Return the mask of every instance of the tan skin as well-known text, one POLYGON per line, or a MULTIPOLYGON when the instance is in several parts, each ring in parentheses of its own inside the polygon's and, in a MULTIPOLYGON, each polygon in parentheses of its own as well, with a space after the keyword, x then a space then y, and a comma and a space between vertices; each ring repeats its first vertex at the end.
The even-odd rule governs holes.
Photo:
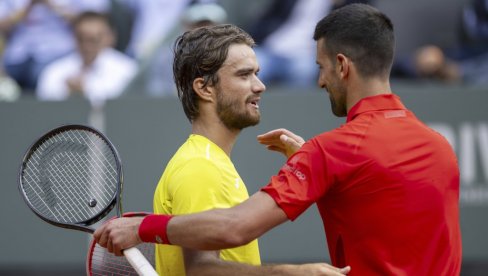
POLYGON ((258 104, 260 99, 260 94, 265 91, 265 86, 256 75, 259 68, 253 50, 249 47, 245 45, 232 45, 229 49, 229 53, 227 59, 217 73, 219 77, 219 83, 216 85, 209 85, 203 88, 204 78, 196 78, 193 83, 193 88, 200 98, 199 105, 200 115, 192 124, 192 133, 201 135, 206 137, 215 143, 221 148, 230 156, 234 144, 242 129, 231 129, 224 125, 217 113, 216 109, 218 92, 224 93, 229 101, 235 101, 237 106, 238 112, 243 112, 255 118, 259 119, 260 115, 258 104), (249 98, 253 99, 254 104, 247 102, 249 98))
MULTIPOLYGON (((168 238, 172 244, 201 250, 215 250, 208 252, 197 251, 185 249, 185 263, 187 257, 193 255, 192 262, 197 262, 204 259, 218 262, 216 250, 241 246, 257 238, 276 226, 288 221, 286 214, 267 193, 259 191, 242 203, 229 209, 217 209, 195 214, 177 216, 170 220, 167 230, 168 238)), ((318 40, 317 61, 320 68, 319 87, 328 87, 331 98, 337 101, 337 106, 342 106, 347 110, 363 97, 375 95, 381 87, 383 92, 389 91, 389 83, 379 79, 375 80, 370 79, 366 80, 357 75, 354 63, 348 58, 341 54, 335 56, 336 64, 327 56, 322 53, 323 40, 318 40), (345 93, 345 97, 340 97, 341 93, 345 93)), ((136 245, 141 242, 137 231, 143 218, 120 218, 109 222, 96 230, 94 237, 101 246, 107 247, 108 251, 120 256, 122 250, 136 245)), ((285 129, 278 129, 259 136, 258 141, 264 144, 271 150, 277 151, 289 156, 295 152, 304 142, 302 138, 285 129)), ((285 270, 289 275, 344 275, 350 271, 350 267, 340 269, 324 264, 309 264, 301 266, 281 265, 275 266, 270 266, 270 271, 264 275, 284 275, 285 270)), ((210 112, 207 116, 208 123, 217 129, 214 133, 204 124, 196 126, 192 130, 211 135, 216 143, 229 154, 238 133, 221 126, 216 116, 210 112), (227 135, 235 139, 221 139, 227 135)), ((211 89, 207 89, 203 94, 207 95, 202 110, 211 111, 213 100, 211 89)), ((254 275, 244 269, 239 271, 247 275, 254 275)), ((216 276, 216 271, 211 268, 208 273, 216 276)), ((263 275, 263 271, 259 271, 256 275, 263 275)), ((238 274, 234 270, 228 270, 238 274)))

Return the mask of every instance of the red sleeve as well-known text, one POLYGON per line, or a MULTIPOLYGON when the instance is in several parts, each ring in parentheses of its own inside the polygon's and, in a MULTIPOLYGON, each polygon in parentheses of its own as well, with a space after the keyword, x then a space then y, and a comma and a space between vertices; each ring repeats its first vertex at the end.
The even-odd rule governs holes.
POLYGON ((268 193, 275 201, 280 208, 286 213, 288 218, 293 221, 307 209, 311 205, 324 195, 330 184, 327 183, 325 155, 320 148, 312 140, 303 145, 301 149, 292 155, 276 175, 272 177, 268 185, 262 188, 261 191, 268 193))

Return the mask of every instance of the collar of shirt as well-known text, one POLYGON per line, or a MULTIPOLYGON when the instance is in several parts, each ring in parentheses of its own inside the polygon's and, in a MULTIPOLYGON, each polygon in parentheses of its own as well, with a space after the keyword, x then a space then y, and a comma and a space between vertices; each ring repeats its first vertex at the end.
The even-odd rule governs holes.
POLYGON ((393 110, 397 109, 406 110, 406 108, 403 104, 398 96, 393 94, 381 94, 379 95, 371 96, 362 99, 351 108, 348 113, 346 122, 353 120, 357 116, 362 113, 371 111, 388 110, 393 110))

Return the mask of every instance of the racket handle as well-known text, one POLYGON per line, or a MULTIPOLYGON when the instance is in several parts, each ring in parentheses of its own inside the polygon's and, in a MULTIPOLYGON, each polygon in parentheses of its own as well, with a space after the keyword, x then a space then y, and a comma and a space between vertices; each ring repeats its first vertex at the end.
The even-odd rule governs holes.
POLYGON ((140 276, 158 276, 157 272, 156 272, 152 266, 144 256, 137 248, 133 247, 124 250, 123 253, 131 265, 136 271, 140 276))

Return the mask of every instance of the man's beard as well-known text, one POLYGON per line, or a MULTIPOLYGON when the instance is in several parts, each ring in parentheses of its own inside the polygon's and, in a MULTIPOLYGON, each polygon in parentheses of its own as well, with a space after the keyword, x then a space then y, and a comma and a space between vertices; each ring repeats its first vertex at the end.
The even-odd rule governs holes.
POLYGON ((347 116, 347 110, 342 106, 338 105, 334 99, 333 99, 331 95, 329 98, 330 100, 332 113, 336 116, 339 117, 343 117, 347 116))
POLYGON ((327 87, 326 90, 327 90, 329 94, 329 98, 331 106, 332 113, 336 116, 339 117, 343 117, 347 116, 347 108, 345 104, 346 99, 345 98, 345 91, 344 91, 337 87, 331 88, 333 87, 327 87), (339 96, 338 98, 334 98, 333 95, 339 96), (328 89, 334 89, 334 93, 330 90, 328 89))
POLYGON ((217 113, 220 119, 223 123, 228 129, 236 129, 240 130, 250 126, 253 126, 259 123, 260 119, 260 115, 258 110, 256 116, 254 116, 248 112, 245 107, 244 112, 240 112, 239 103, 235 101, 225 101, 220 93, 218 97, 217 108, 217 113))

